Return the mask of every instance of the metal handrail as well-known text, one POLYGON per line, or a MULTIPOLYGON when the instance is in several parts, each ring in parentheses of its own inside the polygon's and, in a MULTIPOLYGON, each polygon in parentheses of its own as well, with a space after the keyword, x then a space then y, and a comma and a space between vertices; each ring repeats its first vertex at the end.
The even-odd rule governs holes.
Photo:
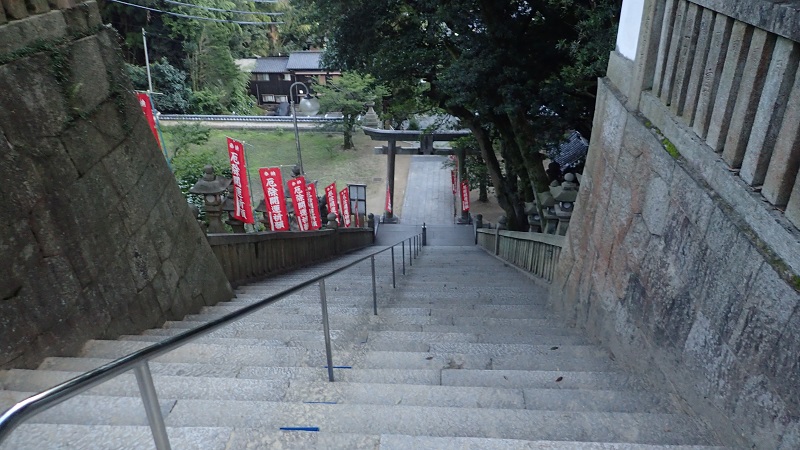
POLYGON ((136 376, 157 450, 169 450, 170 446, 163 419, 159 407, 148 363, 152 359, 178 348, 198 338, 239 320, 286 297, 304 289, 319 282, 326 346, 327 368, 330 381, 334 381, 330 337, 324 279, 344 271, 367 259, 371 259, 372 285, 374 314, 377 315, 377 300, 374 256, 387 251, 392 251, 392 285, 396 288, 394 269, 394 247, 409 242, 409 257, 411 257, 411 244, 419 245, 421 232, 379 250, 286 289, 278 293, 206 323, 129 354, 18 402, 0 416, 0 445, 15 428, 30 418, 95 386, 133 369, 136 376))

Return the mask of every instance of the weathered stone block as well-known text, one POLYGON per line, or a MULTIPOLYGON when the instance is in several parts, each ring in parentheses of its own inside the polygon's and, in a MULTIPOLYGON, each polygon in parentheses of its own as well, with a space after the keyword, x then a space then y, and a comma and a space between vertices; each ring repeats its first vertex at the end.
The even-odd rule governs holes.
POLYGON ((49 11, 50 9, 47 0, 25 0, 26 6, 30 14, 41 14, 49 11))
MULTIPOLYGON (((2 2, 0 2, 0 25, 5 25, 8 21, 8 19, 6 15, 5 10, 2 4, 2 2)), ((0 47, 0 53, 4 52, 3 51, 2 47, 0 47)), ((2 34, 0 34, 0 41, 2 41, 2 34)))
POLYGON ((92 112, 102 103, 106 101, 110 94, 110 86, 104 61, 99 50, 99 45, 95 37, 91 36, 71 43, 70 54, 69 76, 65 88, 68 98, 70 110, 75 114, 83 116, 92 112))
POLYGON ((706 137, 706 141, 711 148, 718 152, 722 151, 728 131, 733 110, 738 95, 739 89, 752 35, 753 29, 742 22, 735 21, 732 28, 722 71, 720 75, 718 88, 714 103, 706 137))
POLYGON ((669 209, 670 195, 669 187, 665 181, 656 174, 651 174, 650 179, 645 198, 642 214, 642 218, 650 233, 658 236, 662 235, 667 224, 667 213, 669 209))
POLYGON ((63 95, 56 77, 52 75, 55 63, 52 55, 39 54, 31 57, 15 61, 0 67, 0 122, 7 139, 13 145, 36 146, 39 138, 57 136, 68 121, 66 106, 63 101, 63 95))
POLYGON ((798 62, 800 58, 800 46, 784 38, 778 38, 770 64, 753 123, 753 128, 744 155, 740 175, 744 181, 751 185, 760 185, 764 182, 767 171, 787 106, 787 100, 794 83, 795 76, 798 72, 798 62))
POLYGON ((76 168, 81 175, 86 174, 114 149, 124 141, 125 137, 124 122, 119 119, 115 103, 110 100, 99 106, 89 117, 76 119, 61 136, 62 142, 67 152, 74 163, 76 168))
POLYGON ((22 19, 28 17, 28 13, 26 5, 25 0, 2 0, 2 5, 9 20, 17 20, 22 19))
POLYGON ((762 30, 756 29, 753 33, 745 65, 742 73, 741 82, 733 109, 722 155, 726 163, 733 168, 741 167, 742 160, 750 137, 759 101, 765 82, 770 60, 775 44, 775 36, 769 34, 762 30))
POLYGON ((800 170, 800 70, 797 70, 792 89, 788 94, 786 100, 786 107, 783 117, 783 122, 777 134, 777 138, 763 186, 762 193, 772 204, 780 206, 787 204, 797 175, 800 170))

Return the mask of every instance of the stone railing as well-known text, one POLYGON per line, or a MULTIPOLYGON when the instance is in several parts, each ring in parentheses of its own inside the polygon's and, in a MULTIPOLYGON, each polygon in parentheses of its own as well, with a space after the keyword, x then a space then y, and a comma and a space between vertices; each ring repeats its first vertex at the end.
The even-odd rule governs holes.
MULTIPOLYGON (((800 80, 798 65, 800 58, 800 29, 797 25, 800 15, 795 9, 769 2, 725 2, 714 0, 667 0, 663 10, 660 38, 657 43, 657 52, 650 95, 671 111, 706 144, 717 153, 728 169, 779 211, 784 211, 787 219, 800 229, 800 181, 797 176, 800 164, 800 80)), ((652 116, 644 101, 642 111, 648 117, 652 116)))
POLYGON ((548 234, 524 232, 505 231, 496 229, 476 229, 477 244, 489 252, 514 265, 548 282, 552 280, 565 239, 563 236, 548 234))
POLYGON ((274 275, 338 256, 351 251, 372 245, 374 236, 371 228, 325 230, 309 232, 288 232, 280 233, 266 232, 239 234, 208 234, 208 240, 231 285, 236 286, 254 280, 274 275))

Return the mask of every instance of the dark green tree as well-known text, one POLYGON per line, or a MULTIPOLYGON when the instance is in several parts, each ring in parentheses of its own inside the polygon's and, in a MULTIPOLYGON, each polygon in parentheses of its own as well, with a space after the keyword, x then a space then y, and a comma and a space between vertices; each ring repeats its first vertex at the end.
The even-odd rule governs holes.
MULTIPOLYGON (((157 110, 163 113, 174 114, 182 114, 187 113, 190 107, 190 101, 192 94, 186 83, 186 73, 169 64, 166 58, 162 58, 157 63, 151 64, 151 76, 153 84, 153 90, 157 93, 152 96, 153 101, 157 110)), ((144 91, 148 89, 147 67, 127 64, 126 70, 135 88, 144 91)))
POLYGON ((345 0, 296 0, 317 12, 329 42, 326 55, 330 65, 371 74, 389 86, 394 98, 416 91, 421 79, 427 84, 424 94, 430 102, 460 119, 462 125, 472 130, 500 204, 505 211, 512 229, 523 229, 527 224, 522 204, 548 188, 543 150, 563 136, 565 129, 576 128, 589 137, 597 76, 602 75, 613 40, 619 0, 568 0, 516 1, 462 0, 441 1, 345 0))
POLYGON ((332 80, 325 84, 314 84, 313 90, 319 95, 320 106, 322 112, 340 111, 343 115, 344 149, 351 149, 353 145, 352 135, 357 126, 357 117, 368 109, 364 106, 367 102, 372 101, 379 105, 381 100, 386 94, 386 89, 376 81, 374 77, 353 72, 344 72, 340 78, 332 80))

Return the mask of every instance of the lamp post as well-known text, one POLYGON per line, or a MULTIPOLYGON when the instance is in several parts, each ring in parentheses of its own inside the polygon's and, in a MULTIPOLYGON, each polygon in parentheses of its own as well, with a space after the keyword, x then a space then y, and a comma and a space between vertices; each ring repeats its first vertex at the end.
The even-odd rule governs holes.
POLYGON ((307 116, 315 115, 319 110, 319 101, 311 96, 305 83, 297 81, 292 84, 289 89, 290 98, 293 114, 293 120, 296 144, 297 151, 298 167, 301 175, 305 175, 302 161, 301 150, 297 120, 297 108, 296 101, 297 95, 295 94, 296 88, 301 87, 303 88, 297 94, 306 94, 304 98, 300 101, 300 110, 307 116))

